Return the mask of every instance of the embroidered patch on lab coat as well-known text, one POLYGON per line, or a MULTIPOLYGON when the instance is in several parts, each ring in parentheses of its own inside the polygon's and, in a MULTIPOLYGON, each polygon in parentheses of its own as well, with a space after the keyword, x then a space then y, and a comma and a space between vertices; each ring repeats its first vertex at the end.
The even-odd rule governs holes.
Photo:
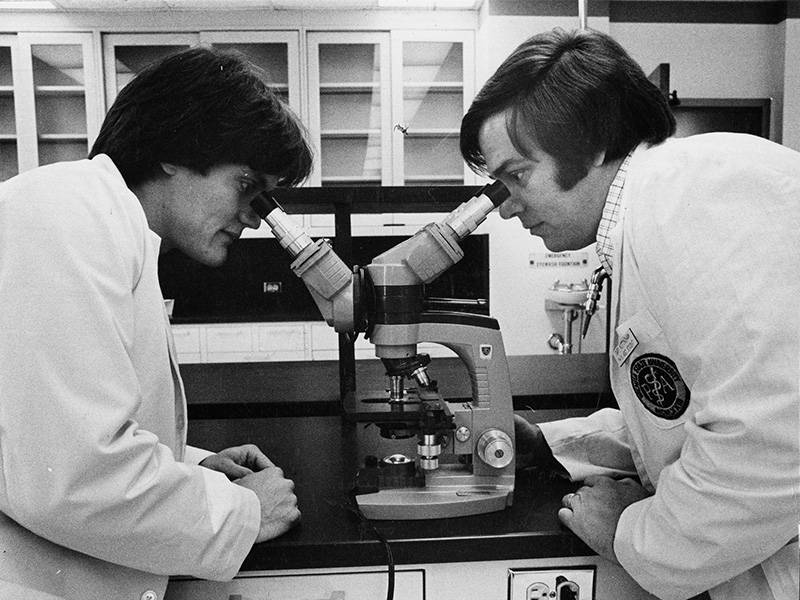
POLYGON ((643 354, 635 359, 630 367, 630 377, 632 387, 637 397, 646 409, 657 417, 669 420, 677 419, 685 412, 689 404, 690 396, 690 391, 682 379, 674 362, 667 357, 657 354, 643 354))

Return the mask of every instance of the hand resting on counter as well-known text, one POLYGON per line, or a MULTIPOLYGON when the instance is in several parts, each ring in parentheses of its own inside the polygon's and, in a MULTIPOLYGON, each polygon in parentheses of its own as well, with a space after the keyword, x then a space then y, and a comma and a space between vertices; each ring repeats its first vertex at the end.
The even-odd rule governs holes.
POLYGON ((209 456, 200 462, 201 466, 223 473, 232 481, 274 465, 254 443, 225 449, 214 455, 209 456))
MULTIPOLYGON (((594 476, 586 478, 576 492, 565 495, 562 500, 562 507, 558 512, 558 519, 598 554, 613 562, 618 562, 613 547, 615 532, 621 514, 626 507, 647 497, 651 494, 636 481, 630 478, 615 480, 609 477, 594 476)), ((517 452, 517 468, 535 467, 551 473, 557 473, 569 477, 566 471, 554 457, 540 428, 519 415, 514 415, 515 433, 517 452)))
POLYGON ((259 533, 256 539, 258 543, 280 536, 291 528, 300 519, 300 512, 297 507, 297 499, 294 493, 294 483, 284 477, 283 471, 278 467, 255 445, 250 444, 226 449, 203 460, 201 466, 224 473, 234 482, 255 492, 259 500, 261 509, 261 520, 259 533))
POLYGON ((601 556, 613 562, 618 563, 613 547, 617 525, 623 511, 630 505, 652 495, 645 488, 631 478, 617 480, 602 476, 587 477, 577 492, 565 495, 562 500, 562 507, 558 513, 558 518, 590 547, 601 556))

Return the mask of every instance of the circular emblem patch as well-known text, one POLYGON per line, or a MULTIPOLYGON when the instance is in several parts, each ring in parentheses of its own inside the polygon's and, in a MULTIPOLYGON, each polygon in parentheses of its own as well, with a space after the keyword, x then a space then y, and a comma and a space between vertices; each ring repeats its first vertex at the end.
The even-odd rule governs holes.
POLYGON ((637 397, 646 409, 658 417, 669 420, 677 419, 685 412, 690 400, 690 391, 682 379, 674 362, 668 358, 658 354, 643 354, 634 360, 630 368, 631 385, 637 397))

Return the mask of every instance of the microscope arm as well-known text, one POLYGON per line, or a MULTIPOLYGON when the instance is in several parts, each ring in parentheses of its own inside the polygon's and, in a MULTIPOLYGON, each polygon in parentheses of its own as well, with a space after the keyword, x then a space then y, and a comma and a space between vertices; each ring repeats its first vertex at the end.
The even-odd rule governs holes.
POLYGON ((376 257, 367 268, 375 285, 411 285, 431 282, 464 257, 459 242, 477 228, 495 208, 501 204, 510 194, 500 181, 483 187, 471 198, 446 215, 441 222, 428 224, 415 235, 376 257))
POLYGON ((358 315, 359 307, 358 296, 360 276, 354 273, 337 255, 325 239, 313 241, 302 227, 296 224, 293 220, 272 197, 263 194, 252 201, 251 206, 261 218, 267 222, 279 243, 294 259, 290 266, 296 275, 302 279, 311 294, 325 321, 339 333, 351 333, 360 331, 361 320, 358 315))

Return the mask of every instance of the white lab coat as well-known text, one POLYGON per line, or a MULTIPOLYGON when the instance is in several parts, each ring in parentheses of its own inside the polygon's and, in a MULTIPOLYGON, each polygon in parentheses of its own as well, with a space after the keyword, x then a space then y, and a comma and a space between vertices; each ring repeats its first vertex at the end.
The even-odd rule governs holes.
POLYGON ((753 599, 798 600, 798 523, 800 519, 800 318, 800 154, 756 137, 727 134, 707 134, 634 151, 623 193, 623 216, 614 231, 611 384, 621 411, 607 409, 584 419, 541 426, 554 454, 577 480, 591 474, 621 475, 634 472, 655 495, 628 507, 620 517, 613 546, 621 565, 641 586, 662 599, 684 599, 708 589, 713 600, 753 599))
POLYGON ((168 575, 181 574, 211 579, 231 579, 247 555, 259 530, 260 506, 254 492, 229 482, 224 475, 195 465, 209 453, 185 450, 186 408, 157 276, 160 239, 148 227, 144 212, 110 159, 102 154, 94 159, 48 166, 19 175, 0 186, 0 536, 0 598, 162 599, 168 575))

